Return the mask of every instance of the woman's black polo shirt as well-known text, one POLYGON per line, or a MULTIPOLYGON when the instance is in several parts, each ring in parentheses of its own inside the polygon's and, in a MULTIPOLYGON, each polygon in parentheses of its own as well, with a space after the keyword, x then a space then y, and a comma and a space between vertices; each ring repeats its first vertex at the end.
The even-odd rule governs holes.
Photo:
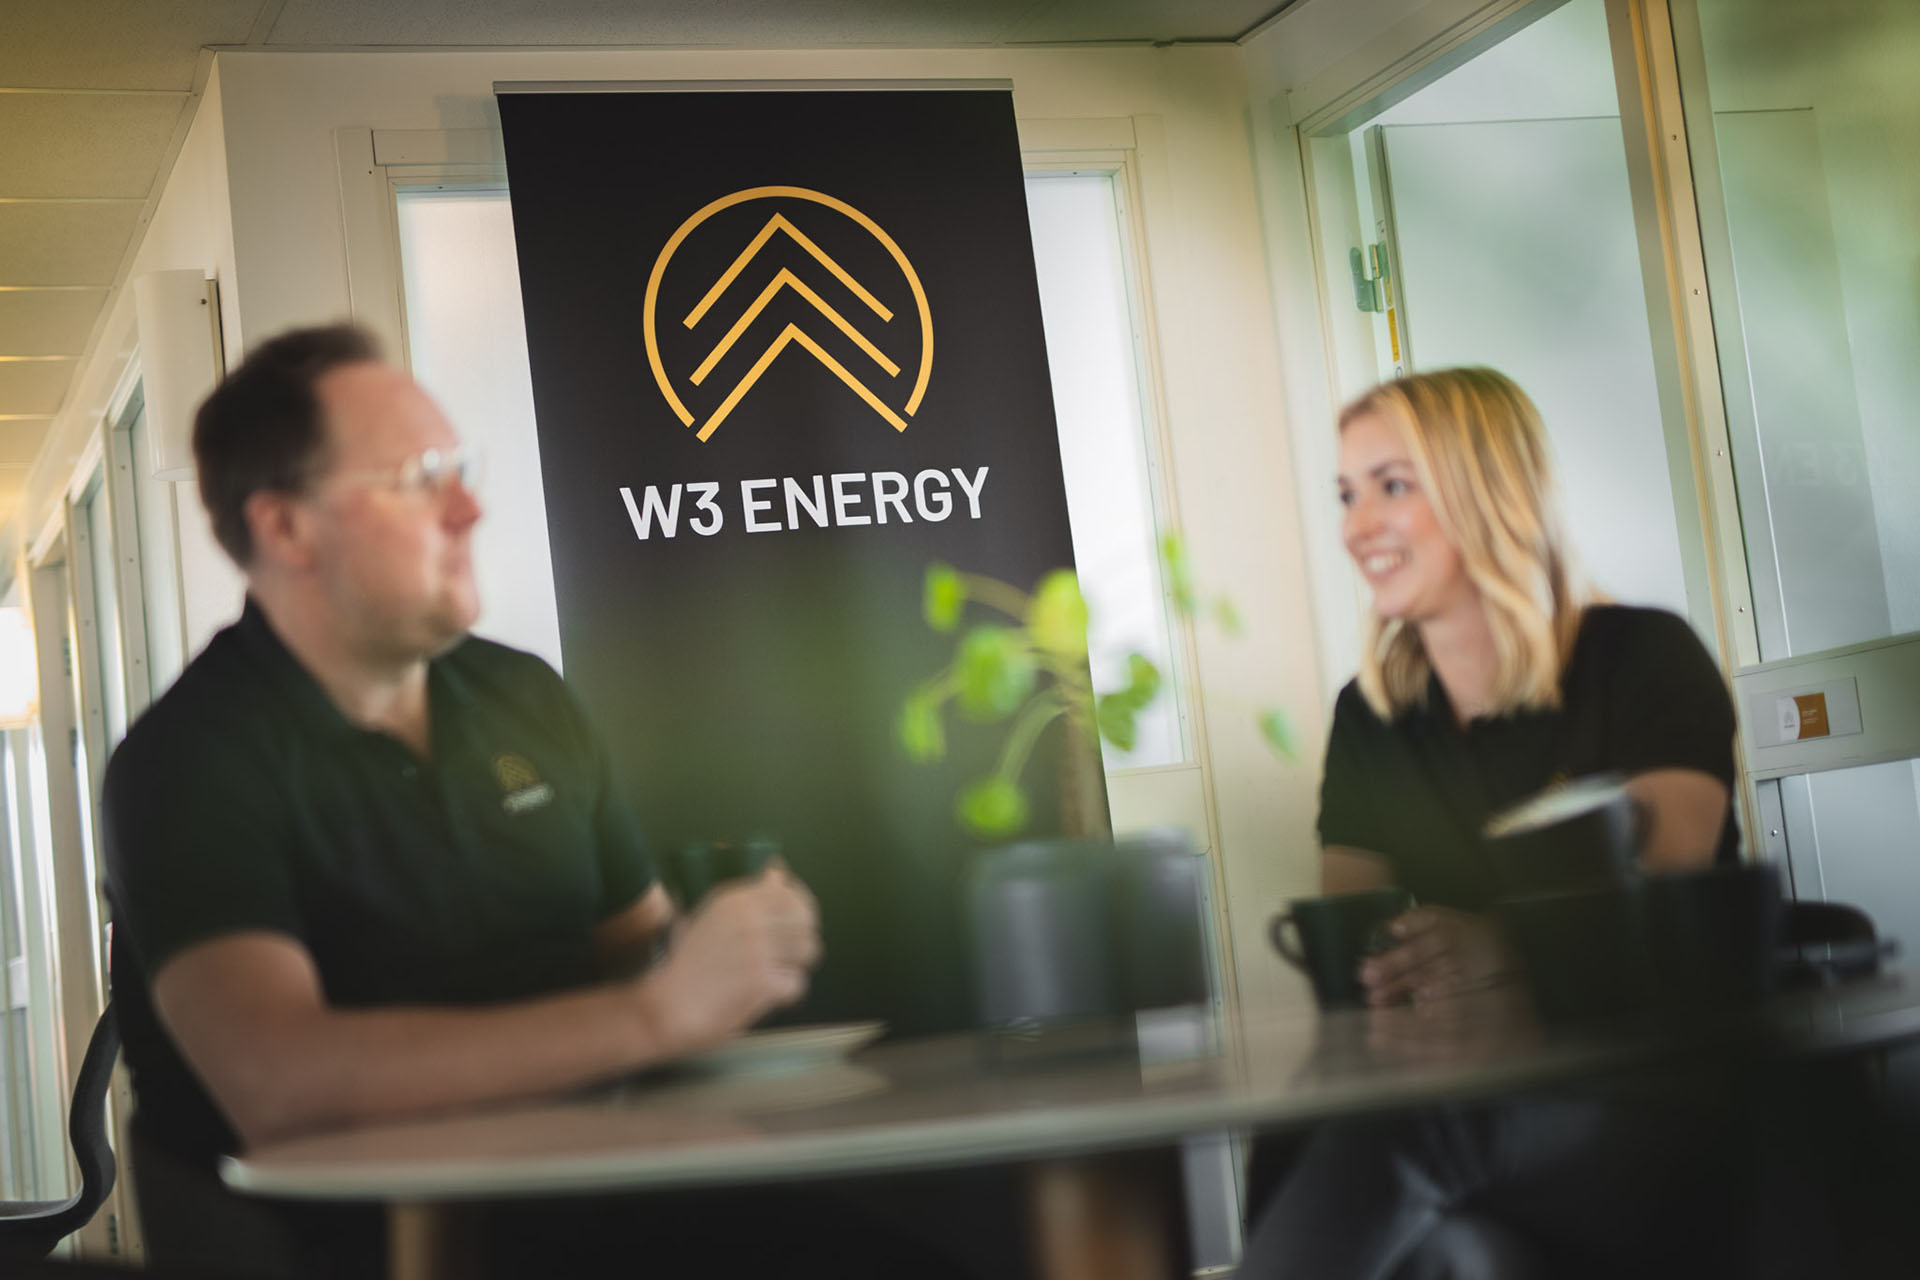
MULTIPOLYGON (((1353 681, 1343 688, 1336 704, 1327 755, 1319 827, 1321 843, 1368 850, 1386 857, 1397 883, 1423 903, 1465 910, 1486 910, 1499 896, 1489 853, 1480 834, 1490 816, 1554 783, 1604 772, 1632 774, 1666 768, 1695 768, 1734 786, 1734 710, 1718 667, 1684 619, 1662 610, 1598 604, 1587 609, 1562 679, 1563 706, 1558 710, 1474 720, 1461 729, 1438 678, 1431 679, 1426 701, 1387 723, 1376 716, 1353 681)), ((1737 857, 1737 837, 1730 797, 1715 860, 1728 863, 1737 857)))
POLYGON ((221 631, 132 729, 110 762, 105 787, 105 852, 114 920, 113 985, 144 1132, 183 1157, 200 1161, 236 1147, 236 1139, 155 1019, 147 978, 190 944, 237 931, 267 930, 295 937, 311 954, 332 1005, 482 1004, 559 991, 596 980, 591 929, 647 891, 655 871, 631 812, 613 782, 605 749, 555 671, 532 655, 472 637, 428 665, 433 760, 423 761, 396 739, 349 724, 249 601, 240 622, 221 631))

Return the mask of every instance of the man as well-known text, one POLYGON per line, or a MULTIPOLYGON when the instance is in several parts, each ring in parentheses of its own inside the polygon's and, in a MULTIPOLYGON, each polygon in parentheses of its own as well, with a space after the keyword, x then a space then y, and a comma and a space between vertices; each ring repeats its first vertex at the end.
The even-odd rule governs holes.
POLYGON ((478 612, 470 538, 480 516, 463 447, 431 399, 354 328, 335 327, 290 332, 261 346, 202 405, 193 436, 200 488, 216 537, 246 575, 248 604, 129 733, 108 767, 105 802, 115 995, 138 1103, 136 1168, 155 1262, 186 1262, 214 1234, 157 1205, 228 1209, 210 1175, 217 1154, 318 1129, 589 1084, 713 1045, 801 996, 821 948, 809 893, 781 866, 711 896, 700 912, 678 925, 600 743, 556 673, 535 657, 467 636, 478 612))

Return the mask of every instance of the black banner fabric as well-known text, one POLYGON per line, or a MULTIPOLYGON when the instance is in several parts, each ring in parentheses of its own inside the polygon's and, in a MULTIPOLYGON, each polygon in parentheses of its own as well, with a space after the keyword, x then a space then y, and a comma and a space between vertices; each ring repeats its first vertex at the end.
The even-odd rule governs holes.
MULTIPOLYGON (((895 721, 906 693, 952 659, 953 636, 932 633, 922 618, 922 578, 933 561, 1027 588, 1073 559, 1011 95, 1004 90, 932 89, 766 92, 505 93, 500 95, 567 680, 585 696, 644 824, 662 851, 689 842, 774 838, 821 903, 827 954, 807 1003, 788 1020, 882 1017, 904 1033, 953 1029, 972 1023, 960 900, 968 843, 953 815, 956 790, 992 769, 1006 726, 957 732, 941 766, 912 765, 895 742, 895 721)), ((1060 729, 1053 727, 1025 772, 1035 836, 1057 830, 1060 729)))

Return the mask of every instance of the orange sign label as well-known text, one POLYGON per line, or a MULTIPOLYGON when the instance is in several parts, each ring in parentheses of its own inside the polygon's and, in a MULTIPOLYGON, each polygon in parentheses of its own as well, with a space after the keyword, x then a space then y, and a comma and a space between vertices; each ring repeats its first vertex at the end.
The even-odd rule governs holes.
POLYGON ((1799 740, 1827 736, 1831 733, 1825 693, 1794 695, 1793 700, 1799 713, 1799 740))

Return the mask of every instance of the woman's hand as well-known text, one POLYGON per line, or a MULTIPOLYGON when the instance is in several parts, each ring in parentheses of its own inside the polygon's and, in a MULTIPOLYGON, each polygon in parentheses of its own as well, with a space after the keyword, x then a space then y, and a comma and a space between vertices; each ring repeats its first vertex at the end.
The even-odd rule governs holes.
POLYGON ((1399 945, 1362 963, 1358 972, 1372 1006, 1396 1004, 1408 997, 1429 1000, 1484 986, 1516 970, 1513 955, 1497 923, 1490 918, 1441 907, 1419 907, 1396 918, 1386 926, 1399 945))

